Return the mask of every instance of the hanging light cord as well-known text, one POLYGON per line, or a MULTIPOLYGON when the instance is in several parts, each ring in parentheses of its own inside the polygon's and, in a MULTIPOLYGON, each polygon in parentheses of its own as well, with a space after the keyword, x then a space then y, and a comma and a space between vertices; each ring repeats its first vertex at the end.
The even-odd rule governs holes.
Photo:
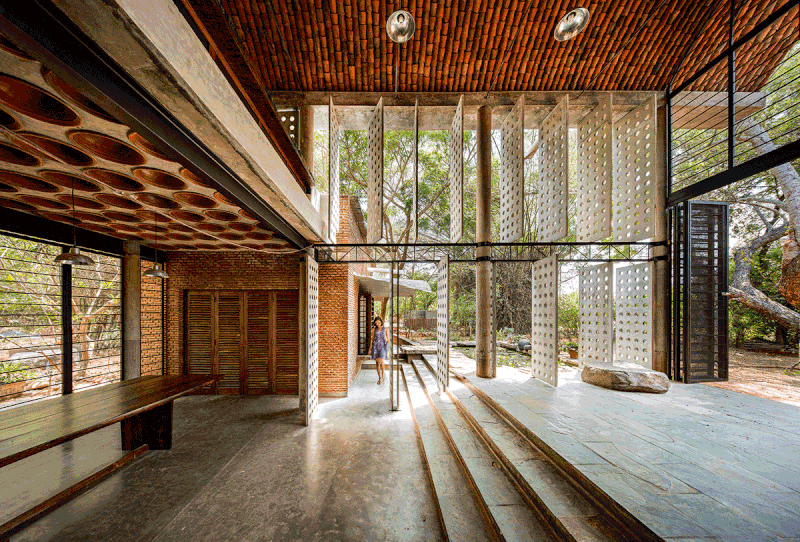
POLYGON ((71 180, 71 190, 72 212, 73 234, 73 247, 77 247, 76 224, 75 212, 74 189, 74 177, 71 180))

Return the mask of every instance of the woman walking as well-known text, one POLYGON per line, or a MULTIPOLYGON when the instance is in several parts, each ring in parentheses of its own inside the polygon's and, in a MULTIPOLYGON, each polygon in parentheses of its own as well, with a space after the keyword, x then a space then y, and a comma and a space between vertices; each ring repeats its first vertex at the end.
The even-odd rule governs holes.
POLYGON ((381 384, 384 374, 384 361, 387 357, 388 345, 382 319, 379 317, 375 317, 373 321, 373 337, 371 351, 371 357, 376 361, 376 368, 378 375, 378 384, 381 384))

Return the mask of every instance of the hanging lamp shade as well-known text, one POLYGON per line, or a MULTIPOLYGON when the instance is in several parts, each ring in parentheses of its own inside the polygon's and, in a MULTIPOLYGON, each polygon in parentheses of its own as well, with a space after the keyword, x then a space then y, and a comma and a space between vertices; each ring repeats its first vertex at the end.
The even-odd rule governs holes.
POLYGON ((90 257, 80 252, 80 250, 77 246, 73 246, 68 251, 61 254, 55 258, 55 262, 65 265, 91 265, 95 263, 90 257))
POLYGON ((404 43, 411 39, 416 29, 415 21, 412 15, 408 11, 402 10, 398 10, 391 14, 386 24, 386 30, 389 37, 393 42, 400 43, 404 43))
POLYGON ((558 41, 566 41, 571 39, 578 35, 585 28, 588 23, 590 14, 586 8, 576 8, 566 14, 559 22, 554 30, 554 38, 558 41))
POLYGON ((146 270, 143 274, 143 276, 153 278, 167 279, 169 276, 167 272, 162 268, 158 262, 155 262, 152 268, 146 270))

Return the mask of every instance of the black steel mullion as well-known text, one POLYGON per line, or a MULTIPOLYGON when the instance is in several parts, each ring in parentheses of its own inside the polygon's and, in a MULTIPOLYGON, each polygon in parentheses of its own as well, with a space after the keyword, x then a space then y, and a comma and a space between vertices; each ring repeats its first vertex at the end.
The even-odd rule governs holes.
POLYGON ((734 137, 735 123, 735 92, 736 88, 735 49, 733 48, 734 38, 734 29, 736 14, 735 0, 730 0, 729 33, 729 52, 727 61, 728 67, 728 109, 727 113, 728 132, 727 136, 728 146, 728 169, 734 168, 734 157, 735 141, 734 137))
MULTIPOLYGON (((72 362, 73 352, 72 305, 72 265, 61 265, 61 324, 62 330, 61 343, 62 371, 62 395, 72 394, 73 388, 73 384, 72 379, 73 373, 72 362)), ((63 247, 64 250, 68 250, 68 247, 63 247)))

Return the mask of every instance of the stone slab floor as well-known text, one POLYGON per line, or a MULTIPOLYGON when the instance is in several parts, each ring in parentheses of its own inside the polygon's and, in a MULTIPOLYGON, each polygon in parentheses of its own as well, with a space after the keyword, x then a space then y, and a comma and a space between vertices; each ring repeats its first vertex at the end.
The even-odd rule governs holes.
MULTIPOLYGON (((296 397, 191 396, 175 401, 173 450, 149 452, 86 493, 12 537, 12 541, 176 541, 359 540, 442 540, 442 535, 404 390, 401 386, 401 411, 389 412, 389 384, 376 385, 375 371, 361 370, 346 399, 323 400, 318 417, 309 428, 301 426, 296 397)), ((3 514, 40 497, 55 494, 75 476, 93 468, 93 458, 108 463, 121 454, 117 425, 1 469, 3 514)))

